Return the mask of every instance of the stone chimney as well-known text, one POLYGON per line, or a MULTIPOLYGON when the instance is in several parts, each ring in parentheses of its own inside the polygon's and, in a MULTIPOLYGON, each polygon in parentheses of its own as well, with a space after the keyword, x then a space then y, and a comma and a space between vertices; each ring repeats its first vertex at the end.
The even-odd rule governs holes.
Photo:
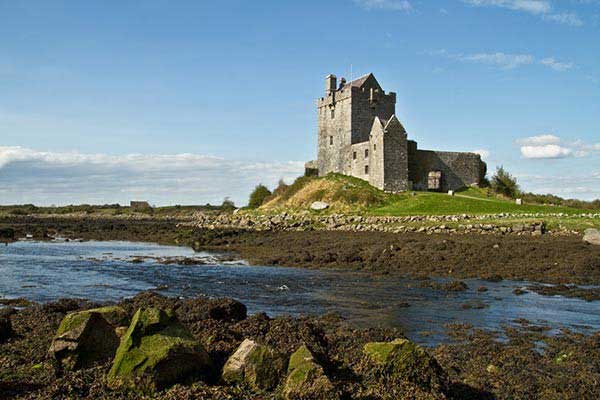
POLYGON ((331 74, 326 77, 326 82, 325 91, 326 95, 329 95, 333 93, 336 89, 337 81, 337 77, 331 74))

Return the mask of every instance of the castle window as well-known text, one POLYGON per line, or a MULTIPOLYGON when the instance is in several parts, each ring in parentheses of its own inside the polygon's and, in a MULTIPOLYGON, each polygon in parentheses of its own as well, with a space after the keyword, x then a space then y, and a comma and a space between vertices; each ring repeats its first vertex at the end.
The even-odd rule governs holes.
POLYGON ((373 151, 376 151, 376 144, 374 144, 373 147, 373 151))
POLYGON ((335 117, 335 109, 331 109, 331 119, 334 119, 335 117))
POLYGON ((365 158, 368 158, 369 156, 369 150, 367 149, 365 149, 365 158))
POLYGON ((357 158, 357 154, 355 150, 353 153, 353 160, 356 160, 357 158))
POLYGON ((329 142, 330 140, 330 145, 333 145, 333 136, 330 136, 329 139, 330 139, 329 142))
POLYGON ((365 165, 365 174, 368 175, 369 173, 369 166, 367 165, 365 165))

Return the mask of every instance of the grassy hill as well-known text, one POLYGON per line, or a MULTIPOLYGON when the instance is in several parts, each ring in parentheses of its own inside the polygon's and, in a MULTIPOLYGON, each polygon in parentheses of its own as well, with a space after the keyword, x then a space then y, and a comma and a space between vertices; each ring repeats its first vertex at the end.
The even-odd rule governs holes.
POLYGON ((323 201, 330 204, 330 212, 350 212, 363 214, 400 216, 405 215, 489 214, 504 213, 554 213, 577 214, 591 212, 587 210, 566 207, 530 204, 518 205, 513 200, 505 199, 493 194, 486 189, 470 188, 460 191, 453 197, 445 193, 423 192, 410 192, 399 194, 389 194, 377 189, 360 179, 337 174, 331 174, 325 177, 301 177, 291 185, 275 191, 274 196, 266 201, 260 209, 264 211, 293 210, 308 209, 313 201, 323 201))

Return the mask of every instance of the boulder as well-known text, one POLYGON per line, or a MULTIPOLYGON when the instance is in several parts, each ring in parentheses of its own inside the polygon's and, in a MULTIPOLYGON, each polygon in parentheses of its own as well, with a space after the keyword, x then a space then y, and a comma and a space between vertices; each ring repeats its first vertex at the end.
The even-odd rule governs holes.
POLYGON ((89 367, 95 363, 111 359, 114 355, 119 344, 119 338, 115 330, 119 326, 127 323, 127 314, 121 307, 111 306, 67 314, 61 322, 49 350, 50 355, 56 360, 58 367, 73 370, 89 367))
POLYGON ((598 229, 590 228, 589 228, 584 231, 584 234, 583 241, 590 244, 595 245, 600 245, 600 232, 598 229))
POLYGON ((286 367, 286 358, 268 346, 261 345, 249 339, 245 339, 234 353, 228 359, 223 369, 222 377, 224 382, 231 384, 244 382, 256 390, 269 390, 274 388, 278 385, 286 367))
POLYGON ((288 375, 283 390, 283 395, 286 400, 322 400, 333 400, 339 398, 331 382, 325 374, 323 369, 316 361, 313 355, 307 347, 303 345, 295 352, 291 356, 288 367, 288 375))
POLYGON ((114 359, 112 367, 108 375, 108 383, 112 386, 118 386, 142 381, 149 386, 158 389, 179 382, 188 377, 206 374, 210 371, 212 365, 209 355, 203 347, 179 321, 171 310, 161 310, 156 308, 138 309, 132 320, 129 328, 122 338, 114 359))
POLYGON ((319 201, 315 201, 317 202, 313 202, 310 207, 312 209, 310 210, 321 211, 329 208, 329 204, 325 202, 319 201))
POLYGON ((229 298, 211 300, 208 306, 208 316, 212 319, 222 321, 241 321, 247 318, 247 308, 243 303, 229 298))
POLYGON ((387 385, 393 385, 398 383, 407 382, 415 385, 424 390, 435 392, 444 392, 447 388, 447 376, 436 360, 432 357, 421 347, 406 339, 397 339, 391 342, 372 342, 364 345, 363 351, 367 359, 367 370, 377 379, 382 381, 387 385))

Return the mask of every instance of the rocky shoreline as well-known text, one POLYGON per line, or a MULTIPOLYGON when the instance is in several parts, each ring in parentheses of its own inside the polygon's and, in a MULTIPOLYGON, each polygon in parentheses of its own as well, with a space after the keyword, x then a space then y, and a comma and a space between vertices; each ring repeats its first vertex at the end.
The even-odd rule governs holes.
POLYGON ((583 335, 565 331, 556 336, 545 336, 548 327, 533 325, 523 319, 503 332, 508 340, 498 341, 496 333, 475 330, 467 325, 447 326, 455 342, 425 350, 406 340, 398 329, 354 329, 335 315, 298 318, 284 317, 270 318, 263 314, 247 316, 244 305, 231 299, 174 299, 147 292, 115 304, 94 304, 84 300, 65 300, 44 304, 34 304, 18 310, 2 309, 0 320, 0 397, 20 399, 93 399, 276 399, 466 399, 563 398, 596 399, 600 394, 597 365, 600 361, 600 335, 583 335), (116 341, 104 340, 101 352, 96 344, 100 337, 121 337, 116 341), (197 359, 196 364, 172 364, 181 359, 197 359), (158 354, 153 351, 165 347, 172 350, 158 354))

